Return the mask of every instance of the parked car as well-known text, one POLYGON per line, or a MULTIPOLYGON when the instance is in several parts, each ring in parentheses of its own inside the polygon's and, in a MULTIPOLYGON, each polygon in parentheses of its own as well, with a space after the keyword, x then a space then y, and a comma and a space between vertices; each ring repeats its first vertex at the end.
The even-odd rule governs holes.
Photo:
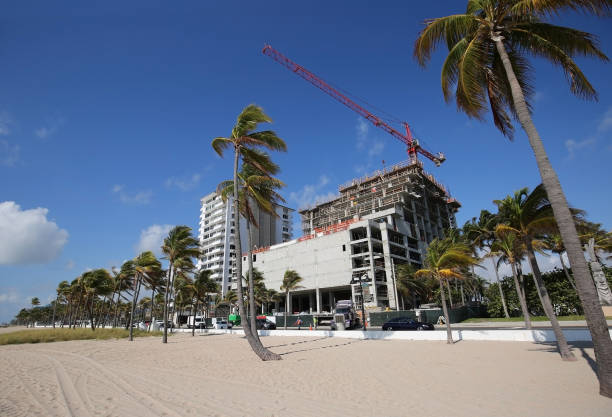
POLYGON ((426 330, 434 330, 434 325, 430 323, 424 323, 419 321, 415 321, 413 318, 407 317, 398 317, 390 320, 386 322, 382 325, 382 330, 419 330, 417 331, 426 330))
MULTIPOLYGON (((164 327, 164 325, 163 320, 157 320, 157 326, 161 329, 165 328, 164 327)), ((168 328, 172 328, 176 327, 173 325, 175 324, 170 321, 168 321, 167 324, 168 324, 168 328)))
POLYGON ((228 323, 226 319, 222 318, 213 318, 212 321, 212 327, 215 329, 228 329, 228 323))
POLYGON ((256 320, 256 324, 257 330, 275 330, 277 325, 273 322, 265 318, 257 318, 256 320))

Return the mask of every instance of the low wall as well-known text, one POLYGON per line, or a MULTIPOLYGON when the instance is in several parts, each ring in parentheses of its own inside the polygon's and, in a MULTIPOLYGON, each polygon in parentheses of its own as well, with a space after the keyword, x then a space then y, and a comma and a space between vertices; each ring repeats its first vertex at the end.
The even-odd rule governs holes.
MULTIPOLYGON (((285 336, 308 337, 330 337, 354 339, 391 340, 413 340, 446 341, 446 330, 424 331, 362 331, 298 330, 259 330, 259 336, 285 336)), ((532 330, 501 329, 503 330, 452 330, 453 340, 506 341, 537 342, 553 342, 557 340, 552 329, 532 330)), ((590 332, 586 329, 571 329, 567 328, 562 331, 569 342, 591 341, 590 332)), ((207 329, 205 330, 196 330, 197 334, 205 333, 216 334, 229 334, 244 335, 243 330, 223 330, 207 329)), ((191 329, 175 329, 179 332, 191 332, 191 329)))

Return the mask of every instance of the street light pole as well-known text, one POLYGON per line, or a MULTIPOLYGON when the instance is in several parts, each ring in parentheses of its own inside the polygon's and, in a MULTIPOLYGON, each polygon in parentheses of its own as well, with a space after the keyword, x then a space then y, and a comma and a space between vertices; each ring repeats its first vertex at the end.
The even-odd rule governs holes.
MULTIPOLYGON (((361 306, 362 317, 364 330, 367 330, 367 327, 365 313, 364 305, 365 301, 365 297, 364 290, 362 282, 362 277, 363 276, 359 275, 359 281, 361 292, 362 299, 361 306)), ((368 277, 367 272, 364 276, 367 278, 368 277)))

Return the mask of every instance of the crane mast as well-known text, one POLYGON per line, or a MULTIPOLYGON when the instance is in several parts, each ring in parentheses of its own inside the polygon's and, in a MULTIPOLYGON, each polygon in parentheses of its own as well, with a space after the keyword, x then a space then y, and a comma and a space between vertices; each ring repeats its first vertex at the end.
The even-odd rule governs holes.
POLYGON ((273 48, 269 45, 265 45, 262 51, 263 54, 268 56, 287 68, 360 115, 377 127, 380 128, 401 141, 406 144, 408 156, 411 163, 417 163, 417 152, 431 160, 438 166, 446 159, 443 153, 434 154, 421 147, 417 139, 413 137, 409 126, 407 122, 402 123, 405 129, 405 135, 392 127, 378 117, 343 94, 316 75, 305 68, 297 64, 273 48))

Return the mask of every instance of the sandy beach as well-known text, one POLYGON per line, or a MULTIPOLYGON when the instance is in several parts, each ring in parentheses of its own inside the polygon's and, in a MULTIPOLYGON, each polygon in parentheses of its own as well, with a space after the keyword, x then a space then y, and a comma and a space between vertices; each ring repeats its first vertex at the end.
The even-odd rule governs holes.
POLYGON ((175 334, 165 346, 156 338, 139 338, 131 343, 125 340, 60 342, 36 345, 0 346, 0 416, 233 416, 371 416, 612 416, 612 401, 599 396, 595 375, 589 363, 593 357, 592 348, 576 348, 577 362, 564 364, 551 346, 522 342, 459 342, 451 346, 441 342, 388 341, 285 337, 264 337, 264 344, 284 356, 283 361, 265 363, 258 360, 250 350, 245 339, 235 335, 205 335, 175 334))

